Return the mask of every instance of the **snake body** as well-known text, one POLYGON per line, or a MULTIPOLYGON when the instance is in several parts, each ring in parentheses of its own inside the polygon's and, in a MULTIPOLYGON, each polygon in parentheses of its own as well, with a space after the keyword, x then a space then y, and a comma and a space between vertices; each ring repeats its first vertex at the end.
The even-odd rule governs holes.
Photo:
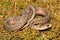
POLYGON ((10 31, 18 30, 18 29, 27 27, 28 25, 33 29, 39 30, 43 30, 48 28, 51 27, 51 23, 50 25, 48 22, 50 18, 50 14, 49 11, 48 11, 43 8, 36 8, 36 10, 33 6, 29 6, 26 10, 22 12, 21 16, 17 16, 11 17, 6 20, 4 24, 4 28, 7 30, 12 30, 10 31), (42 15, 44 17, 38 18, 34 18, 36 14, 42 15), (44 11, 41 13, 42 12, 37 13, 36 11, 44 11), (12 24, 9 24, 9 22, 10 22, 13 21, 12 24))
POLYGON ((51 27, 52 25, 49 23, 48 22, 50 19, 50 12, 47 10, 43 8, 40 7, 36 9, 35 8, 36 12, 36 14, 42 15, 43 17, 38 18, 34 18, 31 22, 29 26, 33 29, 39 30, 43 30, 51 27), (41 11, 39 12, 37 12, 37 11, 41 11))
POLYGON ((4 27, 6 30, 9 30, 9 31, 14 31, 14 30, 17 30, 23 27, 25 27, 28 26, 29 23, 34 17, 35 16, 35 13, 32 13, 32 11, 34 11, 35 10, 33 6, 29 6, 26 10, 22 12, 21 16, 14 16, 14 17, 11 17, 7 19, 4 23, 4 27), (13 21, 12 22, 15 22, 15 23, 9 24, 9 22, 13 21), (27 11, 28 10, 28 11, 27 11), (27 22, 28 22, 28 23, 27 22), (26 23, 27 23, 27 24, 26 23), (25 25, 26 24, 26 25, 25 25))

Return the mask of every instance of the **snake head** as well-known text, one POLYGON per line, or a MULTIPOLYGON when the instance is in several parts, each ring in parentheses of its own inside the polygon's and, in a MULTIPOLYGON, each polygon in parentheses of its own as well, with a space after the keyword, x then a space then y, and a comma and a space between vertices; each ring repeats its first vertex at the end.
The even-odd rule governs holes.
POLYGON ((52 24, 48 23, 46 24, 45 24, 38 29, 40 30, 44 30, 52 27, 52 24))

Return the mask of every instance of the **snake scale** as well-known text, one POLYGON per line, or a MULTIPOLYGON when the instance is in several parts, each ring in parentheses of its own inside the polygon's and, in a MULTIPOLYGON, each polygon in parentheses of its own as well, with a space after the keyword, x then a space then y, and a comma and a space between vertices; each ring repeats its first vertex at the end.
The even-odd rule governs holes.
POLYGON ((43 8, 36 8, 36 10, 33 6, 29 6, 26 10, 22 12, 20 16, 14 16, 7 19, 4 23, 4 28, 7 30, 13 31, 16 30, 27 27, 28 25, 32 28, 38 30, 43 30, 48 28, 51 27, 51 23, 50 25, 48 22, 50 18, 50 14, 49 11, 48 11, 43 8), (43 15, 43 17, 39 18, 34 18, 36 14, 41 15, 43 15), (43 11, 41 13, 39 12, 35 12, 38 11, 43 11))
POLYGON ((39 18, 34 18, 31 22, 29 26, 34 29, 39 30, 43 30, 51 27, 53 25, 50 23, 48 23, 50 19, 50 12, 44 8, 40 7, 39 7, 34 10, 36 10, 36 14, 43 16, 39 18))

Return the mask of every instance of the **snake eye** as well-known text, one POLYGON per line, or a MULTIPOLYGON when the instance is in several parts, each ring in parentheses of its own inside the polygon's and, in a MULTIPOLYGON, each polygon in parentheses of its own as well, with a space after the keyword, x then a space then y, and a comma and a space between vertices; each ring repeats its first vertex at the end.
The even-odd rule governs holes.
POLYGON ((52 24, 48 24, 45 26, 50 27, 52 26, 52 24))

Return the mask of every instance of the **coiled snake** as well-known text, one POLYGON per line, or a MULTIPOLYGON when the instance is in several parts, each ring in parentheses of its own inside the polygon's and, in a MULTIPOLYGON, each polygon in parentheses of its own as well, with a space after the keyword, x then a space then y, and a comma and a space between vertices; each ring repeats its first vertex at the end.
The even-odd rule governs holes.
POLYGON ((36 14, 43 16, 39 18, 34 18, 31 22, 29 26, 34 29, 39 30, 43 30, 51 27, 53 25, 50 23, 48 23, 50 19, 50 12, 47 10, 43 8, 40 7, 35 9, 36 11, 35 10, 36 14))
POLYGON ((8 18, 4 23, 4 28, 7 30, 13 31, 16 30, 27 27, 28 25, 32 28, 38 30, 43 30, 48 28, 51 27, 51 23, 50 25, 48 22, 50 18, 50 13, 46 10, 43 8, 36 8, 36 10, 33 6, 29 6, 26 10, 22 12, 20 16, 16 16, 8 18), (34 18, 36 14, 43 15, 43 17, 39 18, 34 18), (43 12, 38 12, 38 11, 42 11, 43 12))

